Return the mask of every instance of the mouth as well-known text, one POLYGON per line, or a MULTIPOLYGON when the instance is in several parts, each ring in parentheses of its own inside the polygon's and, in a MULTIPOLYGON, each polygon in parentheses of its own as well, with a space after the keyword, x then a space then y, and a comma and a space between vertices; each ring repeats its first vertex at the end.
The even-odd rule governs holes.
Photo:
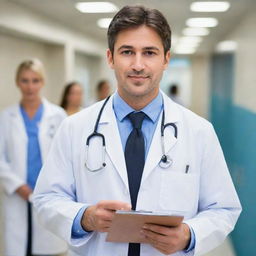
POLYGON ((150 77, 148 76, 134 75, 128 75, 128 79, 129 78, 134 81, 141 82, 142 82, 148 79, 150 77))

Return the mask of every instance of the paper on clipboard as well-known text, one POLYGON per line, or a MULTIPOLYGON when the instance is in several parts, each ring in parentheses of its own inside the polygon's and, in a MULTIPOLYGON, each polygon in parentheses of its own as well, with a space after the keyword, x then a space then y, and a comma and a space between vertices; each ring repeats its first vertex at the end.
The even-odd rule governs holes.
POLYGON ((184 217, 178 214, 170 215, 161 213, 138 211, 139 212, 133 211, 116 211, 116 213, 106 238, 106 241, 110 242, 143 243, 148 243, 140 232, 144 224, 148 223, 157 224, 165 226, 170 226, 174 227, 179 225, 182 221, 184 217))

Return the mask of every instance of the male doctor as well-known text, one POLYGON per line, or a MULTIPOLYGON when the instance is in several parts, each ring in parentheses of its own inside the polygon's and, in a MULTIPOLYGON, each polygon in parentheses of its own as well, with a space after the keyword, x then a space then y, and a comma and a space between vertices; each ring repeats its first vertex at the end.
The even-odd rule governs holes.
POLYGON ((98 103, 65 120, 57 133, 47 161, 40 175, 35 192, 34 205, 43 224, 70 244, 70 249, 78 255, 95 256, 114 256, 201 255, 219 245, 233 228, 241 211, 241 207, 231 179, 217 138, 211 124, 207 121, 169 99, 164 93, 159 90, 159 85, 163 72, 167 68, 170 57, 171 32, 167 21, 159 11, 139 6, 126 6, 115 15, 108 29, 108 45, 107 56, 110 67, 114 70, 117 81, 117 91, 106 103, 100 115, 104 101, 98 103), (181 211, 185 217, 184 223, 174 228, 149 224, 144 226, 140 233, 149 241, 143 244, 105 242, 106 235, 116 210, 131 210, 145 210, 163 212, 181 211), (87 138, 92 134, 98 117, 99 121, 97 131, 103 135, 106 143, 106 151, 104 151, 102 136, 92 136, 88 143, 87 138), (164 135, 165 153, 162 149, 161 138, 161 122, 176 124, 165 128, 164 135), (172 160, 165 163, 160 161, 164 153, 172 160))

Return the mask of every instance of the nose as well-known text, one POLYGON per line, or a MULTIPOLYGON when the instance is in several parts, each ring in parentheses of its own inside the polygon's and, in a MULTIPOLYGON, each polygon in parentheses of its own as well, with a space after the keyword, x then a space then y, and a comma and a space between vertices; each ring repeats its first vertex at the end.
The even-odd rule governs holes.
POLYGON ((132 68, 133 70, 138 72, 143 70, 145 67, 144 61, 142 56, 140 54, 136 54, 133 59, 132 68))
POLYGON ((32 90, 34 87, 33 81, 29 80, 31 81, 28 81, 27 86, 28 90, 32 90))

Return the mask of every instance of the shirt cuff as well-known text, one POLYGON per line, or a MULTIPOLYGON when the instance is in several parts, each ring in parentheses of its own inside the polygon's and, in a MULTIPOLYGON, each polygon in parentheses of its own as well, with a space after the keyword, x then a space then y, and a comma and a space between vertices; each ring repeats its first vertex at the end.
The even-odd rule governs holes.
POLYGON ((190 230, 191 237, 190 239, 190 243, 188 247, 183 251, 186 253, 187 253, 191 251, 195 248, 196 241, 195 234, 192 228, 190 227, 189 226, 190 230))
POLYGON ((84 236, 89 234, 90 232, 85 231, 82 226, 81 224, 81 220, 83 216, 84 211, 86 210, 88 206, 84 206, 84 207, 80 209, 73 222, 72 229, 72 239, 76 239, 84 237, 84 236))

